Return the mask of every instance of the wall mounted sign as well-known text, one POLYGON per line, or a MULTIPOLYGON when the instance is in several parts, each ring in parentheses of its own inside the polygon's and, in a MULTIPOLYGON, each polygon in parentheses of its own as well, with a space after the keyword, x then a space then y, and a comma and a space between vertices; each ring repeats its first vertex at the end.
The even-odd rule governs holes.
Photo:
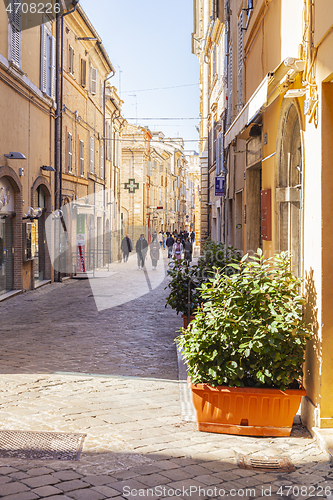
POLYGON ((128 193, 135 193, 136 190, 139 189, 139 183, 135 182, 135 179, 132 178, 131 177, 127 183, 125 183, 124 188, 130 192, 128 193))
POLYGON ((225 194, 225 176, 218 176, 220 177, 215 177, 215 196, 224 196, 225 194))

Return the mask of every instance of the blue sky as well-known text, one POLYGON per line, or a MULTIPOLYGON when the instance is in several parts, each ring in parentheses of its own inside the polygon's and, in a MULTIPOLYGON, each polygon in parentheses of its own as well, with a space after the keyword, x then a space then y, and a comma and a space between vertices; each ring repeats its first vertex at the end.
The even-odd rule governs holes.
POLYGON ((187 149, 197 149, 198 134, 196 130, 198 119, 186 120, 162 120, 158 118, 197 118, 199 113, 199 92, 198 88, 199 70, 197 58, 191 53, 191 34, 193 30, 193 0, 126 0, 79 0, 81 4, 100 36, 116 71, 116 76, 109 82, 119 89, 119 83, 123 102, 123 114, 125 118, 138 118, 138 124, 148 126, 153 130, 160 130, 168 137, 184 137, 187 149), (155 120, 143 120, 146 116, 155 120), (141 91, 156 88, 160 90, 141 91), (164 87, 175 87, 177 88, 161 89, 164 87))

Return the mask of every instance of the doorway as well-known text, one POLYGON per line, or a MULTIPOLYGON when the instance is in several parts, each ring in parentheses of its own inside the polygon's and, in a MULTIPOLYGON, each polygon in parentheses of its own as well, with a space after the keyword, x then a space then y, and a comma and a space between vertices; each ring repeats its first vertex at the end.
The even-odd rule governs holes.
POLYGON ((0 217, 0 295, 4 294, 14 289, 14 260, 13 227, 13 220, 11 214, 1 214, 0 217))

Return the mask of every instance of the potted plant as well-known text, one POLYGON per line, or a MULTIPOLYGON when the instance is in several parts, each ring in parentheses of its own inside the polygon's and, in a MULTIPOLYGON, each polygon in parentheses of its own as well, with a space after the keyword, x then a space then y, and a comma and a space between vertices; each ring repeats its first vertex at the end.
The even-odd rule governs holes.
POLYGON ((166 300, 166 308, 169 304, 178 314, 181 313, 184 320, 184 328, 188 327, 188 317, 193 318, 193 314, 199 304, 199 295, 197 288, 201 285, 202 281, 198 275, 198 267, 189 265, 188 261, 173 259, 169 267, 168 274, 171 279, 170 280, 166 288, 169 288, 170 292, 166 300))
POLYGON ((290 434, 293 420, 305 391, 301 386, 302 368, 306 341, 311 335, 302 317, 302 306, 306 300, 299 293, 302 280, 290 272, 290 256, 285 252, 265 260, 260 249, 254 257, 244 256, 239 264, 231 264, 236 273, 231 276, 218 272, 201 286, 200 294, 204 302, 191 324, 176 340, 187 363, 194 406, 197 410, 198 430, 233 434, 278 436, 290 434))
POLYGON ((172 259, 169 266, 168 275, 171 278, 166 288, 169 288, 170 292, 166 300, 166 304, 176 310, 177 314, 181 313, 184 320, 184 328, 188 327, 188 322, 194 318, 194 313, 203 300, 197 289, 213 275, 215 268, 223 269, 224 273, 230 274, 236 271, 230 264, 240 261, 241 254, 232 247, 226 247, 221 243, 216 243, 208 239, 205 244, 203 254, 198 260, 198 265, 191 265, 185 260, 172 259))

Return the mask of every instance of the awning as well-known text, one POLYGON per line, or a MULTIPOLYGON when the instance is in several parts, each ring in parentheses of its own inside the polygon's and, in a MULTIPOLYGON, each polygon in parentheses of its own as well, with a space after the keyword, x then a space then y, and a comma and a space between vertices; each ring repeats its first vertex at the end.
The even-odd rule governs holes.
POLYGON ((225 137, 225 147, 228 147, 232 140, 240 134, 251 122, 255 117, 263 108, 267 104, 268 90, 268 83, 270 79, 268 76, 266 76, 244 107, 237 116, 234 121, 226 132, 225 137))
POLYGON ((258 114, 268 107, 279 96, 281 92, 286 91, 288 87, 284 80, 289 77, 294 70, 292 70, 282 61, 273 73, 269 73, 260 84, 248 101, 244 107, 237 116, 225 134, 225 147, 228 147, 232 140, 238 136, 241 132, 245 130, 258 114))

